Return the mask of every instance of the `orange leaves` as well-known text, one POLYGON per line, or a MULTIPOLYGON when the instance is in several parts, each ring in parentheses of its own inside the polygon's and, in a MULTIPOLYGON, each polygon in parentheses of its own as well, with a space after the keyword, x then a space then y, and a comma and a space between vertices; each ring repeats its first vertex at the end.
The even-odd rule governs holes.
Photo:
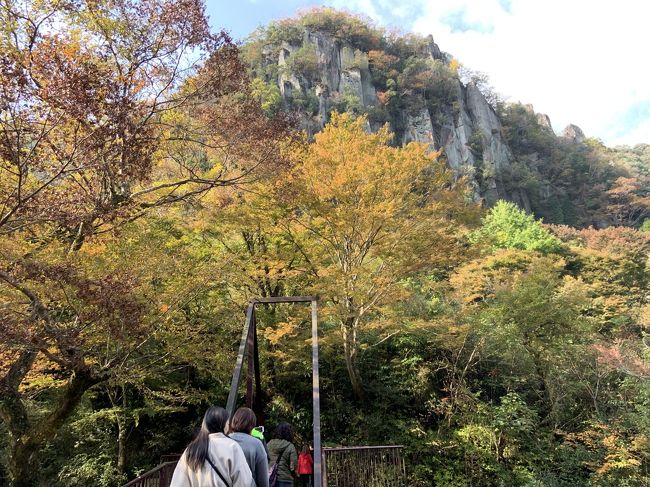
POLYGON ((279 341, 285 337, 291 337, 296 335, 298 331, 299 322, 295 319, 287 319, 287 321, 276 324, 274 328, 268 327, 263 330, 263 336, 268 339, 271 344, 276 345, 279 341))
POLYGON ((318 292, 336 302, 336 313, 340 321, 358 323, 362 316, 376 312, 381 306, 405 298, 398 282, 407 276, 446 264, 458 254, 453 243, 463 226, 450 218, 466 206, 461 191, 451 187, 449 175, 435 153, 430 153, 427 145, 415 143, 399 148, 389 146, 391 136, 386 127, 376 133, 368 133, 365 118, 335 113, 323 131, 315 136, 315 142, 296 158, 295 201, 294 199, 296 228, 303 233, 311 260, 319 270, 318 292))
POLYGON ((378 91, 377 93, 377 97, 381 105, 387 105, 390 101, 393 96, 393 94, 387 91, 378 91))

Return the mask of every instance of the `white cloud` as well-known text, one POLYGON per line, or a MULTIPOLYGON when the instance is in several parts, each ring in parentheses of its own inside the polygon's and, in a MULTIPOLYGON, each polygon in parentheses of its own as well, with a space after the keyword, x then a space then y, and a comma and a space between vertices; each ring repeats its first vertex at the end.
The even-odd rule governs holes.
MULTIPOLYGON (((650 122, 641 121, 621 135, 620 124, 631 107, 650 99, 650 64, 646 50, 650 47, 650 29, 646 26, 650 13, 650 2, 635 0, 512 0, 509 6, 502 0, 412 0, 407 3, 420 11, 411 27, 415 32, 433 35, 440 48, 452 54, 468 67, 488 74, 497 90, 513 101, 532 103, 537 111, 548 114, 557 132, 569 123, 578 124, 588 136, 599 137, 610 145, 623 140, 629 143, 650 142, 650 122), (490 26, 482 31, 453 29, 449 24, 449 17, 458 18, 460 13, 467 26, 490 26)), ((383 23, 396 21, 385 0, 330 0, 342 6, 364 13, 383 23)))
POLYGON ((641 123, 635 128, 620 136, 613 136, 607 139, 607 143, 611 146, 622 145, 626 145, 633 146, 638 143, 643 142, 650 143, 650 120, 648 120, 641 123))
POLYGON ((332 0, 327 3, 335 8, 349 10, 363 14, 373 19, 378 22, 383 23, 387 20, 380 14, 375 6, 381 7, 382 0, 332 0))

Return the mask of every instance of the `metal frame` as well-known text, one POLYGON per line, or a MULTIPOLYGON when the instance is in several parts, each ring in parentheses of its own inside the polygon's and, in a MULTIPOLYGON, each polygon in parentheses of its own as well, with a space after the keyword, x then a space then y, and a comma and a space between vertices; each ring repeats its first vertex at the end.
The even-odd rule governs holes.
POLYGON ((246 320, 241 337, 239 350, 235 367, 233 374, 226 408, 230 416, 234 415, 243 367, 244 358, 247 354, 247 360, 246 405, 254 410, 256 414, 261 415, 261 385, 259 363, 259 354, 255 314, 255 306, 259 304, 304 303, 311 303, 312 343, 312 386, 313 420, 314 477, 313 487, 322 487, 322 460, 320 410, 319 361, 318 336, 317 296, 293 296, 285 297, 254 298, 249 303, 246 315, 246 320))

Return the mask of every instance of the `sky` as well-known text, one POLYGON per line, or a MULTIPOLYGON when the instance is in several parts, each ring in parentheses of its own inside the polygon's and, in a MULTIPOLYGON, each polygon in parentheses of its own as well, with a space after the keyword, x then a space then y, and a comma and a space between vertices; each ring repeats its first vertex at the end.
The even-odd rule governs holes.
POLYGON ((646 0, 310 0, 206 0, 207 12, 215 29, 226 28, 235 38, 243 39, 256 28, 271 21, 295 15, 298 10, 320 5, 326 5, 365 15, 381 26, 432 36, 440 48, 454 56, 467 67, 487 74, 496 90, 509 101, 533 104, 536 111, 548 115, 557 133, 570 123, 580 126, 587 136, 600 138, 607 145, 650 143, 650 25, 650 1, 646 0))

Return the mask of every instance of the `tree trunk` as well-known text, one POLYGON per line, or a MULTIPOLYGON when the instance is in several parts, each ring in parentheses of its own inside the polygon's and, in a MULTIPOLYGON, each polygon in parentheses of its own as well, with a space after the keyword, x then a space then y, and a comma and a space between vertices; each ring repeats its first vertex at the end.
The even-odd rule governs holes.
MULTIPOLYGON (((10 484, 13 487, 31 486, 36 485, 37 479, 38 467, 37 454, 35 450, 33 439, 29 432, 30 425, 26 415, 20 414, 16 414, 12 420, 6 422, 10 431, 9 456, 7 465, 10 484)), ((25 410, 21 401, 17 408, 25 410)), ((20 399, 16 398, 14 399, 20 401, 20 399)))
POLYGON ((100 381, 98 377, 92 375, 89 370, 84 368, 73 374, 63 392, 57 408, 48 416, 33 423, 27 415, 24 405, 17 389, 9 396, 3 397, 0 404, 0 411, 10 433, 11 437, 9 448, 8 463, 9 482, 10 487, 32 487, 37 484, 40 472, 39 453, 49 440, 53 438, 64 423, 71 416, 83 395, 88 389, 100 381))
POLYGON ((127 416, 127 405, 126 386, 121 386, 122 394, 122 405, 121 410, 118 411, 117 416, 118 439, 117 464, 117 470, 120 475, 125 473, 126 469, 126 442, 128 425, 127 416))
POLYGON ((33 438, 29 436, 22 436, 17 443, 13 443, 10 453, 8 465, 9 481, 10 487, 33 487, 37 485, 40 466, 38 460, 38 451, 40 447, 34 443, 33 438))
POLYGON ((9 453, 7 465, 9 478, 12 486, 20 487, 35 485, 37 468, 36 459, 31 448, 32 440, 29 435, 30 423, 26 408, 18 391, 20 384, 35 362, 37 355, 34 351, 23 351, 12 365, 10 369, 0 383, 0 416, 6 425, 9 432, 9 442, 8 449, 9 453))
POLYGON ((354 317, 349 317, 342 326, 343 341, 346 366, 353 392, 358 400, 364 401, 366 397, 365 390, 359 370, 356 364, 357 350, 358 350, 357 335, 358 320, 354 317))

